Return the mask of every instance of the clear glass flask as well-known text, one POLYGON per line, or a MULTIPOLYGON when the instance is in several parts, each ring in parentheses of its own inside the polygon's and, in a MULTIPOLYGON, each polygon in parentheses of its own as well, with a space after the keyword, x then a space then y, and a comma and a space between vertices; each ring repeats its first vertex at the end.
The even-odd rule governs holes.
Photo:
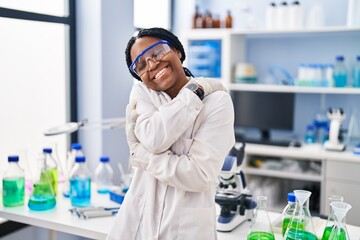
POLYGON ((328 240, 333 227, 335 224, 335 218, 333 210, 331 206, 331 203, 334 202, 343 202, 344 199, 343 196, 337 195, 330 195, 328 199, 329 199, 330 203, 330 208, 329 213, 325 227, 322 237, 322 240, 328 240))
POLYGON ((297 240, 302 239, 313 240, 317 240, 311 216, 309 209, 309 204, 308 203, 311 193, 310 191, 302 190, 293 190, 296 198, 296 207, 290 222, 284 236, 284 240, 297 240))
POLYGON ((41 159, 41 164, 39 173, 34 185, 28 201, 28 206, 30 210, 37 211, 44 211, 52 209, 56 206, 56 200, 53 188, 53 177, 51 174, 51 172, 44 156, 43 155, 41 159))
POLYGON ((113 175, 113 171, 109 162, 109 160, 110 160, 108 156, 100 156, 100 161, 95 171, 95 181, 98 193, 103 194, 109 193, 110 189, 112 185, 113 175))
POLYGON ((275 239, 271 223, 268 215, 267 208, 267 197, 265 196, 258 196, 256 199, 257 206, 255 210, 255 214, 250 228, 250 231, 247 237, 247 240, 275 240, 275 239))
POLYGON ((330 240, 348 240, 350 239, 346 227, 345 219, 347 212, 351 209, 351 205, 347 203, 343 202, 332 202, 330 205, 333 210, 335 222, 335 224, 332 228, 328 238, 330 240))
POLYGON ((58 181, 58 168, 57 163, 55 159, 52 154, 52 148, 44 148, 43 151, 47 171, 48 171, 51 178, 51 185, 52 183, 53 192, 55 196, 57 195, 58 181))

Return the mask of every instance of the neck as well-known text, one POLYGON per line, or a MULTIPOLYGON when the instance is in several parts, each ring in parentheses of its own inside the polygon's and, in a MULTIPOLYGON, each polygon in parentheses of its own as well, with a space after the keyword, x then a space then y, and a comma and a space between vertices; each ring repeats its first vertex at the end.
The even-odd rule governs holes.
POLYGON ((173 87, 167 90, 166 91, 166 92, 172 99, 176 97, 180 91, 188 82, 189 81, 185 74, 177 81, 177 82, 173 87))

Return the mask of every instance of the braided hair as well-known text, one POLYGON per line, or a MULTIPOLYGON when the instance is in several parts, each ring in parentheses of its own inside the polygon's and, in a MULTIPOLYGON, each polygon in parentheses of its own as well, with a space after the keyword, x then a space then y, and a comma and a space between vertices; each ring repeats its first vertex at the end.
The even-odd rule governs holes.
MULTIPOLYGON (((130 70, 130 66, 132 62, 130 54, 131 49, 136 40, 143 37, 153 37, 168 41, 171 45, 173 47, 179 51, 181 52, 181 56, 180 60, 182 64, 186 57, 184 49, 182 44, 179 40, 177 36, 176 36, 171 32, 163 28, 149 28, 147 29, 143 29, 139 31, 137 35, 132 37, 129 41, 126 48, 125 53, 126 61, 128 68, 130 72, 133 77, 142 82, 141 78, 130 70)), ((183 67, 185 74, 189 77, 193 77, 192 73, 187 68, 183 67)))

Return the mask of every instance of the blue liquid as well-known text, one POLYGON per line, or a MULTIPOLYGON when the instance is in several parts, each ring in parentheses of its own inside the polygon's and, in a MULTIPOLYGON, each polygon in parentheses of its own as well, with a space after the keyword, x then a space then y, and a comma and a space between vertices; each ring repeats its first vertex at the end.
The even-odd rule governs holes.
POLYGON ((29 209, 33 210, 34 211, 44 211, 52 209, 56 206, 56 200, 54 196, 52 195, 31 195, 29 199, 28 204, 29 209))
POLYGON ((75 177, 77 178, 72 178, 70 181, 70 198, 72 206, 77 207, 85 207, 90 205, 91 191, 91 179, 89 178, 85 178, 75 177))
POLYGON ((96 191, 100 194, 105 194, 109 193, 109 189, 99 189, 96 191))

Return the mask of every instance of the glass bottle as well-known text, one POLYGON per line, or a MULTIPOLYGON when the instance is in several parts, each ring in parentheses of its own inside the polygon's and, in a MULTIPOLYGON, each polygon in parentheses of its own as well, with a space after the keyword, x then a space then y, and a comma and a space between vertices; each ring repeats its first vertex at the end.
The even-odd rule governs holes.
POLYGON ((329 199, 330 203, 330 209, 329 213, 325 227, 322 238, 322 240, 328 240, 333 227, 335 224, 335 218, 333 210, 331 206, 331 203, 334 202, 343 202, 344 199, 343 196, 337 195, 330 195, 328 199, 329 199))
POLYGON ((256 199, 257 206, 255 210, 255 214, 250 228, 250 231, 247 237, 247 240, 256 240, 260 239, 265 240, 275 240, 273 231, 271 223, 268 215, 267 208, 267 197, 265 196, 258 196, 256 199))
POLYGON ((76 156, 84 156, 84 154, 82 150, 82 145, 79 143, 73 143, 71 146, 71 150, 68 154, 67 159, 65 170, 65 181, 63 186, 62 191, 64 197, 69 197, 70 184, 69 180, 71 172, 72 169, 75 164, 75 160, 76 156))
POLYGON ((360 86, 360 55, 358 56, 357 56, 356 60, 357 60, 354 66, 353 65, 352 74, 352 87, 359 88, 360 86))
POLYGON ((225 19, 225 28, 232 28, 232 23, 233 19, 232 18, 231 11, 229 10, 227 10, 227 15, 225 19))
POLYGON ((351 209, 351 205, 344 202, 339 202, 333 201, 335 202, 330 203, 330 205, 333 210, 335 222, 335 224, 332 228, 328 238, 330 240, 348 240, 350 239, 346 227, 345 219, 347 212, 351 209))
POLYGON ((56 200, 53 188, 53 178, 45 157, 46 156, 42 155, 40 161, 41 159, 41 164, 39 173, 34 185, 28 201, 28 206, 30 210, 37 211, 44 211, 52 209, 56 206, 56 200))
POLYGON ((95 171, 95 181, 98 193, 104 194, 109 192, 112 185, 113 173, 113 171, 109 163, 109 157, 107 156, 104 156, 100 157, 100 162, 95 171))
POLYGON ((85 207, 90 205, 91 191, 91 176, 89 171, 85 163, 86 159, 85 160, 85 156, 76 156, 75 160, 75 164, 71 172, 70 177, 70 198, 72 206, 77 207, 85 207))
POLYGON ((295 209, 296 203, 295 195, 293 192, 289 192, 291 193, 288 193, 288 203, 284 209, 282 213, 282 235, 283 237, 285 233, 288 225, 290 221, 292 216, 295 209))
POLYGON ((51 178, 51 183, 55 197, 57 195, 58 181, 58 170, 56 161, 53 156, 52 153, 52 149, 50 148, 44 148, 43 150, 45 161, 47 171, 48 171, 51 178))
POLYGON ((346 87, 347 83, 347 70, 345 65, 344 62, 345 59, 344 56, 337 56, 336 59, 333 72, 334 86, 337 87, 346 87))
POLYGON ((8 166, 3 176, 2 185, 3 191, 2 195, 3 199, 3 205, 6 207, 11 207, 20 206, 24 204, 25 192, 25 183, 24 172, 22 168, 18 165, 19 160, 19 156, 8 156, 8 166))
POLYGON ((295 240, 302 239, 313 240, 317 240, 311 216, 309 209, 309 205, 308 203, 311 192, 304 190, 294 190, 295 197, 296 199, 296 203, 295 210, 292 217, 284 236, 284 240, 295 240))
POLYGON ((307 144, 311 144, 316 142, 315 132, 314 127, 313 125, 308 125, 306 129, 304 142, 307 144))

